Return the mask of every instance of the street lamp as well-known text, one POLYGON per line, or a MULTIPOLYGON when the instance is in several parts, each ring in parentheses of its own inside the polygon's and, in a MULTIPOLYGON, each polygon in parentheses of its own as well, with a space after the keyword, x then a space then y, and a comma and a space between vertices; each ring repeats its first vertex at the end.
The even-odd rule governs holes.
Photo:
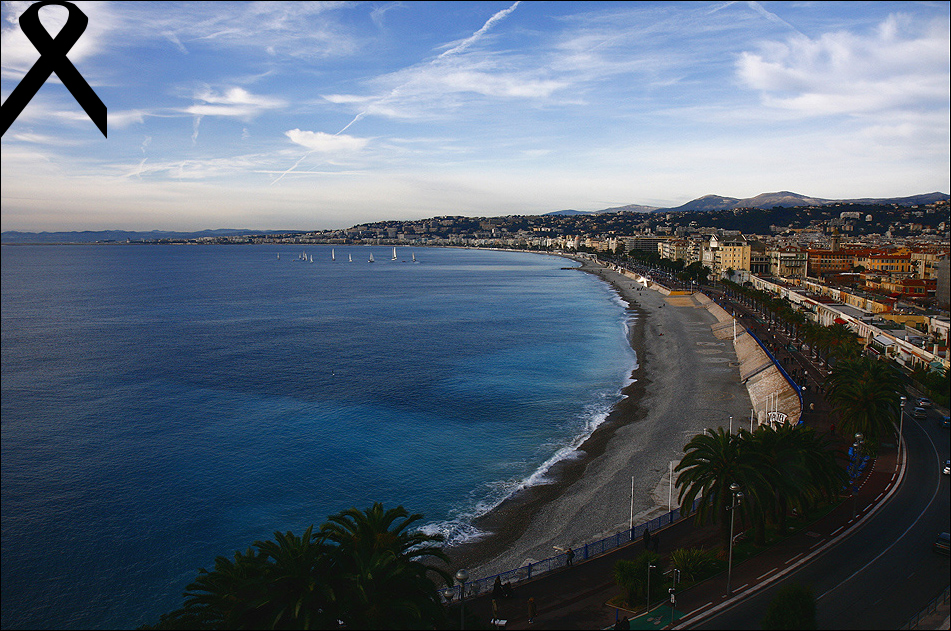
POLYGON ((854 436, 855 441, 852 446, 853 452, 853 459, 854 463, 850 475, 850 483, 852 487, 853 497, 853 509, 852 518, 855 519, 857 512, 857 492, 858 488, 856 484, 859 470, 859 465, 860 451, 864 442, 864 437, 862 433, 857 432, 854 436))
POLYGON ((727 595, 731 595, 732 563, 733 535, 734 527, 735 512, 743 497, 743 494, 740 490, 740 485, 734 481, 730 486, 730 490, 732 495, 732 503, 730 509, 731 513, 730 528, 730 533, 728 565, 727 595))
POLYGON ((901 403, 900 412, 899 442, 898 447, 900 453, 903 443, 903 433, 902 435, 904 413, 907 397, 902 395, 900 398, 901 403))
POLYGON ((647 592, 646 596, 647 598, 647 612, 649 615, 650 607, 650 580, 651 570, 656 568, 656 566, 650 563, 648 564, 647 581, 647 592))
POLYGON ((464 610, 465 588, 465 584, 469 577, 468 571, 464 569, 459 569, 455 575, 456 580, 460 582, 460 629, 464 631, 464 610))

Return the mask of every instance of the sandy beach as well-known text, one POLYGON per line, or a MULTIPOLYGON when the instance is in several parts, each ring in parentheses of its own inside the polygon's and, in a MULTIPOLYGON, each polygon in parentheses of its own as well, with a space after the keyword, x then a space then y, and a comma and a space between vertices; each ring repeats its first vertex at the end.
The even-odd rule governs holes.
POLYGON ((736 354, 731 340, 718 340, 711 330, 717 319, 692 296, 670 296, 639 287, 634 280, 586 260, 578 270, 597 275, 614 287, 630 308, 630 342, 639 360, 632 377, 635 381, 622 391, 624 396, 601 426, 580 446, 578 457, 560 462, 548 473, 553 483, 531 487, 518 492, 475 523, 482 530, 493 534, 479 541, 447 549, 455 567, 466 566, 475 580, 558 554, 554 547, 578 546, 627 528, 631 517, 631 489, 633 476, 635 524, 667 512, 666 497, 661 508, 652 495, 668 471, 669 463, 681 459, 683 447, 691 437, 707 428, 729 426, 731 414, 735 424, 748 422, 752 405, 746 387, 741 384, 736 354))

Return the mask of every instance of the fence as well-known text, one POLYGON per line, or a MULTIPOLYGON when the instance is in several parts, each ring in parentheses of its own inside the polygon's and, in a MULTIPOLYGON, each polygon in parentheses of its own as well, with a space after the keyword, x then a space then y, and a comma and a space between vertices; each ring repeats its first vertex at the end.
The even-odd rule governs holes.
POLYGON ((913 629, 918 628, 918 626, 924 618, 934 613, 939 605, 946 604, 951 596, 951 587, 948 587, 938 596, 931 601, 921 610, 910 618, 900 629, 913 629))
MULTIPOLYGON (((593 543, 587 543, 571 549, 572 560, 583 561, 596 557, 616 549, 641 537, 646 530, 654 531, 681 518, 680 509, 677 508, 665 514, 643 523, 616 533, 593 543)), ((568 566, 569 551, 566 550, 557 555, 488 577, 473 580, 465 583, 465 598, 470 598, 491 592, 497 576, 503 584, 507 582, 512 583, 527 581, 556 569, 568 566)), ((458 598, 462 586, 456 585, 442 593, 446 601, 458 598)), ((697 508, 702 499, 698 498, 693 503, 691 513, 697 508)))
MULTIPOLYGON (((746 330, 765 352, 786 380, 793 388, 799 398, 800 410, 803 410, 803 404, 802 389, 795 381, 785 370, 777 359, 760 339, 747 327, 746 330)), ((801 415, 800 417, 800 423, 802 423, 801 415)))

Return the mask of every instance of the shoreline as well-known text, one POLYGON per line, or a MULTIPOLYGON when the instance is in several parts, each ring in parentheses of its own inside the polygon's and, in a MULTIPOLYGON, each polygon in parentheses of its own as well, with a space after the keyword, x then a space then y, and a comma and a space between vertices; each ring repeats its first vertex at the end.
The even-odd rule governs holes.
POLYGON ((467 567, 473 579, 480 579, 555 555, 555 547, 577 546, 628 528, 633 503, 636 524, 668 511, 666 505, 658 509, 653 497, 658 481, 664 477, 670 460, 679 460, 688 437, 709 427, 728 423, 728 412, 741 417, 750 410, 749 396, 740 382, 738 370, 726 364, 736 359, 735 353, 713 338, 712 326, 717 320, 690 297, 677 303, 652 290, 632 288, 637 282, 589 260, 570 257, 581 264, 576 270, 595 275, 611 286, 627 306, 629 317, 628 342, 637 354, 637 365, 629 378, 633 381, 621 390, 621 397, 606 418, 577 449, 579 457, 564 459, 554 464, 545 476, 551 482, 518 490, 472 524, 487 535, 477 540, 444 548, 454 568, 467 567), (698 390, 730 405, 725 409, 710 410, 703 400, 683 396, 698 390), (710 357, 728 350, 732 357, 710 357))

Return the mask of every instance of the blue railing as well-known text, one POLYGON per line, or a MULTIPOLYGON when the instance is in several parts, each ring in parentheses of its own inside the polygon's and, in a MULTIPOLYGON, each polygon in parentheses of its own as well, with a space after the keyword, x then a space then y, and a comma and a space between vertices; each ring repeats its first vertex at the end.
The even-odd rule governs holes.
MULTIPOLYGON (((951 594, 951 587, 946 587, 943 592, 931 601, 921 610, 910 618, 900 629, 915 629, 921 623, 922 619, 934 613, 939 605, 947 603, 951 594)), ((939 627, 930 627, 934 629, 939 627)))
MULTIPOLYGON (((746 328, 747 333, 755 340, 768 356, 789 384, 791 385, 798 396, 801 410, 803 409, 803 402, 802 389, 795 381, 785 370, 777 359, 760 339, 748 328, 746 328)), ((800 415, 800 425, 803 421, 800 415)))
MULTIPOLYGON (((605 554, 637 539, 648 529, 653 532, 681 518, 680 509, 676 508, 665 514, 597 541, 572 548, 573 562, 581 562, 605 554)), ((467 599, 492 591, 496 577, 500 579, 501 583, 516 583, 529 580, 554 570, 568 566, 569 552, 565 551, 557 555, 488 577, 473 580, 465 583, 465 595, 467 599)), ((450 588, 453 597, 447 600, 458 599, 461 587, 457 585, 450 588)), ((703 499, 699 498, 693 502, 691 514, 703 499)))

